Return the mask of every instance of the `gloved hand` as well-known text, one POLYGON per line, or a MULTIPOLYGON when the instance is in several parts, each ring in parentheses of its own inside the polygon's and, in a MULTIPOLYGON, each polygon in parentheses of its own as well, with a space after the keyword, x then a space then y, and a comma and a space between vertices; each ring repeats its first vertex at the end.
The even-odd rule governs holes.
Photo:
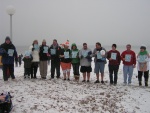
POLYGON ((32 51, 34 51, 34 48, 32 48, 32 51))

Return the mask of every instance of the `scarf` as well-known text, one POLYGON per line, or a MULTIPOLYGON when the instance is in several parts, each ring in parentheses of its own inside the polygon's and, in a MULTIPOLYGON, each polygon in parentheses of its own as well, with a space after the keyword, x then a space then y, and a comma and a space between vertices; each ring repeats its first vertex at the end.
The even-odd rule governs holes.
POLYGON ((142 52, 139 52, 139 55, 147 55, 148 53, 146 50, 142 52))

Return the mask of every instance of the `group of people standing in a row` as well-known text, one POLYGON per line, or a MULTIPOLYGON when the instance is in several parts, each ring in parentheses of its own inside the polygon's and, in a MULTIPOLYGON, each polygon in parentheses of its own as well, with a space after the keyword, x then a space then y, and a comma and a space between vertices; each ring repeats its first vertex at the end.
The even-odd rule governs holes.
MULTIPOLYGON (((63 79, 66 80, 70 80, 70 75, 71 65, 72 65, 74 77, 78 82, 80 75, 80 71, 83 75, 83 79, 82 82, 90 82, 90 73, 92 72, 92 68, 91 64, 92 60, 92 57, 94 57, 95 67, 94 66, 94 71, 96 74, 97 79, 94 83, 104 83, 104 74, 105 64, 109 61, 108 65, 109 69, 110 84, 112 84, 116 85, 117 83, 119 66, 122 59, 123 65, 124 84, 131 84, 132 80, 133 70, 136 66, 137 61, 138 75, 139 84, 141 87, 142 83, 142 76, 144 73, 145 82, 145 86, 148 86, 149 70, 149 59, 150 57, 148 52, 147 51, 145 46, 141 46, 140 48, 140 52, 136 56, 135 52, 131 50, 131 46, 130 44, 126 45, 126 50, 121 53, 116 49, 117 45, 116 44, 112 44, 112 48, 109 52, 104 49, 99 42, 96 43, 96 47, 92 52, 92 50, 88 48, 87 43, 83 43, 83 48, 80 50, 78 49, 76 44, 74 42, 69 50, 69 41, 65 42, 67 43, 62 44, 62 47, 58 44, 56 39, 54 39, 52 44, 49 48, 46 43, 46 40, 43 40, 41 45, 38 44, 38 40, 34 40, 32 45, 29 47, 29 51, 26 51, 23 59, 24 63, 24 68, 25 70, 24 75, 25 79, 27 74, 29 78, 37 78, 37 73, 38 67, 39 65, 40 74, 42 79, 46 79, 47 73, 47 63, 49 56, 51 60, 51 79, 54 79, 55 71, 56 69, 56 77, 60 79, 60 67, 62 68, 63 74, 63 79), (101 75, 101 79, 100 80, 99 75, 101 75)), ((15 47, 11 42, 9 37, 6 37, 5 42, 0 47, 0 54, 2 55, 3 71, 3 75, 4 81, 8 81, 7 72, 7 68, 9 68, 11 77, 13 79, 15 79, 14 72, 14 60, 16 56, 17 58, 17 52, 15 47)))

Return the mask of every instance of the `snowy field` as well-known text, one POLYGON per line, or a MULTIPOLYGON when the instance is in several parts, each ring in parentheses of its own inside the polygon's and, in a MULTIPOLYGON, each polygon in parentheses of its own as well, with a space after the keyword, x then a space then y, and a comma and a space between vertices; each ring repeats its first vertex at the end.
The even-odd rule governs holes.
MULTIPOLYGON (((0 92, 10 92, 13 97, 12 99, 14 107, 11 113, 150 113, 150 86, 147 87, 144 86, 144 77, 143 80, 143 86, 139 87, 138 84, 138 79, 136 78, 137 74, 137 70, 135 67, 132 82, 132 83, 129 87, 128 85, 124 86, 123 83, 123 74, 122 67, 123 69, 122 63, 118 73, 118 84, 115 86, 109 84, 109 77, 108 66, 106 63, 105 72, 105 76, 104 80, 106 85, 100 84, 102 83, 94 84, 96 76, 92 71, 91 76, 90 83, 82 83, 82 73, 80 76, 80 81, 75 83, 71 69, 71 81, 64 81, 62 73, 61 71, 61 79, 50 80, 50 67, 49 65, 47 79, 45 80, 40 79, 39 69, 37 75, 38 79, 24 79, 23 75, 24 71, 23 65, 20 67, 15 67, 15 72, 16 80, 12 81, 10 78, 8 82, 4 82, 2 78, 2 70, 0 70, 0 92)), ((92 61, 92 66, 94 70, 94 64, 92 61)), ((149 84, 150 85, 150 81, 149 84)))

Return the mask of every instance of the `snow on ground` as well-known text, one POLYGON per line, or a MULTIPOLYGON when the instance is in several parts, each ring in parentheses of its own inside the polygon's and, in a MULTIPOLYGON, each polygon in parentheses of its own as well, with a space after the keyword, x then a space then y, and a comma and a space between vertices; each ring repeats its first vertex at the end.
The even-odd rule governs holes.
MULTIPOLYGON (((45 80, 40 79, 39 69, 37 75, 38 79, 24 79, 23 77, 24 69, 22 64, 21 67, 15 67, 16 80, 14 81, 10 79, 8 82, 4 82, 2 78, 2 72, 0 69, 0 92, 10 92, 13 97, 12 102, 13 100, 14 108, 12 113, 150 113, 150 86, 146 87, 144 85, 144 78, 143 81, 143 86, 139 87, 137 77, 136 79, 137 73, 137 69, 134 70, 133 79, 132 78, 133 83, 129 86, 123 86, 123 77, 122 64, 120 67, 118 74, 118 83, 116 86, 112 85, 109 85, 109 74, 107 65, 106 63, 105 72, 105 85, 101 84, 93 84, 96 79, 96 76, 92 71, 90 83, 82 83, 82 73, 79 82, 74 81, 73 75, 71 69, 71 81, 63 81, 63 76, 61 73, 61 79, 50 80, 50 67, 49 65, 47 79, 45 80)), ((92 61, 92 66, 94 70, 94 65, 92 61)))

